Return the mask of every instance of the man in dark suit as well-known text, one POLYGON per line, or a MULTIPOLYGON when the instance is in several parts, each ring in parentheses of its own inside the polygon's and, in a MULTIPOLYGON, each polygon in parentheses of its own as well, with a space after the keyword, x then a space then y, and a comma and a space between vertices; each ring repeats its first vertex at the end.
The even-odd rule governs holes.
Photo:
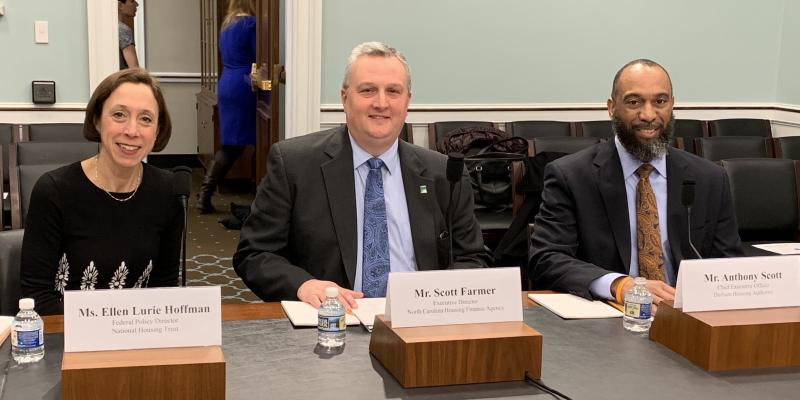
POLYGON ((528 271, 537 287, 572 293, 581 297, 622 300, 621 295, 633 285, 631 276, 644 276, 655 303, 665 300, 673 300, 678 268, 684 258, 696 258, 688 239, 688 234, 702 257, 740 256, 742 252, 726 172, 714 163, 670 146, 674 124, 672 83, 666 70, 654 61, 641 59, 628 63, 616 74, 607 107, 616 133, 615 138, 578 153, 554 161, 545 168, 543 201, 534 225, 528 271), (696 192, 691 215, 691 227, 687 223, 687 212, 681 202, 682 185, 687 180, 696 181, 696 192))
MULTIPOLYGON (((410 99, 410 75, 404 57, 394 49, 378 42, 367 42, 356 47, 349 58, 341 93, 347 124, 343 127, 315 133, 277 143, 270 151, 266 176, 260 185, 251 212, 241 231, 241 240, 233 261, 236 272, 253 292, 266 301, 298 299, 318 307, 325 298, 325 287, 339 286, 340 299, 348 306, 356 308, 355 298, 385 295, 387 272, 439 269, 448 268, 450 240, 445 218, 450 202, 450 187, 445 174, 447 158, 442 154, 398 140, 405 120, 410 99)), ((472 189, 464 174, 454 193, 452 241, 455 268, 484 267, 488 258, 473 210, 472 189)))

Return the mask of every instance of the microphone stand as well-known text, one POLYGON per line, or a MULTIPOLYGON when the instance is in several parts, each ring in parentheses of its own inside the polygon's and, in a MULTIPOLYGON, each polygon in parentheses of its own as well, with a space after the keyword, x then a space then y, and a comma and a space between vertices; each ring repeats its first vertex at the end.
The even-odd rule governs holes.
POLYGON ((187 240, 188 218, 188 200, 187 196, 181 195, 179 197, 183 209, 184 217, 182 234, 181 241, 181 286, 186 288, 186 254, 187 240))
POLYGON ((454 191, 456 182, 450 182, 449 202, 447 212, 447 228, 449 244, 449 261, 448 268, 452 269, 454 265, 453 237, 452 232, 453 226, 453 209, 454 191))
POLYGON ((687 228, 688 241, 691 248, 699 260, 703 258, 695 247, 692 240, 691 233, 691 209, 692 209, 691 205, 690 205, 686 207, 687 211, 687 222, 688 230, 687 228))

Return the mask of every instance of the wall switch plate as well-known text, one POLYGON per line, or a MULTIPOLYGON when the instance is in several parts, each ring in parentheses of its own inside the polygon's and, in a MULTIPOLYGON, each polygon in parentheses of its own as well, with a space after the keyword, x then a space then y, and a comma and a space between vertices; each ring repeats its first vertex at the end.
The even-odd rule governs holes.
POLYGON ((38 104, 54 104, 56 101, 56 85, 54 81, 32 81, 32 99, 33 103, 38 104))
POLYGON ((48 21, 34 21, 35 29, 35 43, 49 43, 49 32, 48 21))

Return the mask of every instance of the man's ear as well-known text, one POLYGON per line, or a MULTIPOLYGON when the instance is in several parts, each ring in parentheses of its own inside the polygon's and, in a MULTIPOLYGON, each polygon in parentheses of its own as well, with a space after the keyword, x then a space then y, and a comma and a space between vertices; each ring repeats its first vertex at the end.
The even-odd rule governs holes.
POLYGON ((607 100, 607 107, 610 119, 611 118, 613 118, 615 105, 613 98, 609 97, 607 100))
POLYGON ((344 109, 345 113, 347 112, 346 107, 346 105, 347 93, 345 88, 341 88, 343 89, 340 89, 340 99, 344 109))

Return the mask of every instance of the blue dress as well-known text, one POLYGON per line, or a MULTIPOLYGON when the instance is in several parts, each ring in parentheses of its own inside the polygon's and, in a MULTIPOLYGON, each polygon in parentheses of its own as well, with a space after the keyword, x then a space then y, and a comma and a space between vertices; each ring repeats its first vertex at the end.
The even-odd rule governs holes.
POLYGON ((223 68, 218 84, 218 106, 220 122, 220 141, 222 145, 240 145, 255 144, 256 122, 256 95, 251 89, 249 76, 251 69, 251 64, 255 62, 256 56, 256 19, 252 16, 244 16, 239 18, 222 30, 219 37, 219 50, 222 60, 223 68))

